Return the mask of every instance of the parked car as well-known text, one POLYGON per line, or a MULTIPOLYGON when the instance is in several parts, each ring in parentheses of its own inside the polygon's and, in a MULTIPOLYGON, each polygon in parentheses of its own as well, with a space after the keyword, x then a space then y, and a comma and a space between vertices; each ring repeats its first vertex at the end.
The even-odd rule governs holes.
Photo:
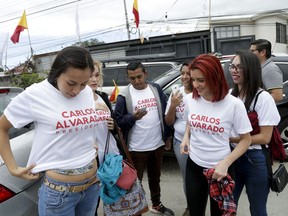
MULTIPOLYGON (((115 81, 120 90, 122 89, 129 84, 129 82, 126 76, 126 70, 128 63, 124 63, 120 64, 114 64, 110 65, 106 63, 104 68, 103 66, 103 86, 101 90, 105 92, 110 96, 114 88, 114 85, 113 80, 115 81)), ((144 65, 147 72, 148 72, 148 76, 147 80, 152 80, 154 79, 165 72, 178 66, 178 63, 174 62, 143 62, 143 66, 144 65)))
MULTIPOLYGON (((283 72, 283 99, 276 104, 280 115, 281 116, 281 120, 278 125, 279 130, 283 141, 287 156, 287 162, 288 160, 288 55, 286 56, 276 56, 272 57, 273 60, 283 72)), ((156 78, 152 81, 159 84, 162 88, 167 97, 168 98, 172 91, 171 87, 175 84, 181 85, 180 76, 180 65, 178 67, 170 70, 156 78)), ((220 59, 221 63, 224 70, 226 79, 229 86, 231 88, 233 84, 233 81, 228 68, 231 62, 231 56, 220 59)))
MULTIPOLYGON (((8 170, 3 160, 0 155, 0 216, 5 216, 9 215, 18 216, 34 216, 38 215, 38 189, 40 185, 41 180, 31 181, 26 180, 12 176, 8 170)), ((30 152, 34 135, 34 129, 33 124, 31 124, 19 129, 13 128, 10 129, 9 133, 11 148, 15 157, 17 164, 21 166, 26 166, 30 152)), ((2 115, 4 110, 14 97, 23 91, 23 89, 14 87, 0 87, 0 115, 2 115)))

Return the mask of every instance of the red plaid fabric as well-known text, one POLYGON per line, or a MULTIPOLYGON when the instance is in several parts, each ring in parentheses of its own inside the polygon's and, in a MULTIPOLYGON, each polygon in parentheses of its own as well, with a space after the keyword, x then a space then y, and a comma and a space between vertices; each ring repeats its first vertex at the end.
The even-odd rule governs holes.
POLYGON ((235 184, 234 180, 228 175, 220 181, 211 178, 214 172, 214 169, 205 169, 203 172, 206 177, 208 181, 209 187, 209 191, 210 195, 214 200, 218 202, 219 209, 223 211, 223 212, 222 216, 235 216, 236 214, 236 204, 234 203, 234 199, 232 191, 233 191, 235 184))

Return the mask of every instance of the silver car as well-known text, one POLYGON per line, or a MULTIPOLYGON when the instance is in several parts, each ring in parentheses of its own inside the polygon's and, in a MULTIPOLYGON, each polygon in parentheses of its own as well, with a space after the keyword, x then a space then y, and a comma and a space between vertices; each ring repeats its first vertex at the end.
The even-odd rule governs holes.
MULTIPOLYGON (((34 216, 38 215, 38 189, 41 183, 41 179, 34 181, 30 181, 15 177, 10 174, 3 160, 0 155, 0 216, 6 216, 10 215, 17 216, 34 216)), ((9 132, 11 147, 13 153, 15 157, 17 164, 21 166, 26 166, 26 165, 30 152, 34 135, 34 128, 32 124, 19 129, 11 128, 9 132)), ((13 98, 17 95, 23 91, 23 89, 15 87, 0 87, 0 115, 2 115, 4 110, 13 98)))

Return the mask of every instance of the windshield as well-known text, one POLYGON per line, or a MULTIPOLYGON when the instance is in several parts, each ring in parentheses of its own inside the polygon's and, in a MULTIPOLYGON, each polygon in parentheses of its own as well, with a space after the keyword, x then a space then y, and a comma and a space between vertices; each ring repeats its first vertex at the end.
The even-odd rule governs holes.
POLYGON ((0 93, 0 114, 2 115, 4 111, 4 110, 13 99, 14 97, 18 95, 18 93, 0 93))
MULTIPOLYGON (((4 87, 0 88, 0 116, 3 114, 5 109, 8 105, 17 95, 23 91, 23 89, 19 88, 15 88, 11 87, 3 88, 4 87)), ((29 131, 30 130, 34 128, 34 126, 33 124, 29 124, 21 128, 13 128, 15 127, 10 128, 9 133, 9 135, 10 139, 11 139, 29 131)))

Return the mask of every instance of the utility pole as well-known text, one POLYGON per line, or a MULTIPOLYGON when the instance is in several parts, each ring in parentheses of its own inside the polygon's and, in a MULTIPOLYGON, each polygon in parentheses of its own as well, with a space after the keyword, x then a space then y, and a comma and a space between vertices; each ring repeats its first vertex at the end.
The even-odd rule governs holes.
POLYGON ((126 0, 123 0, 124 4, 125 16, 126 20, 126 24, 127 34, 128 40, 130 40, 130 33, 129 26, 128 17, 126 5, 126 0))
POLYGON ((208 22, 210 33, 210 38, 211 48, 211 52, 213 53, 215 52, 214 41, 214 36, 213 27, 211 25, 211 0, 209 0, 209 18, 208 22))
POLYGON ((79 1, 81 0, 77 0, 76 3, 76 12, 75 17, 76 29, 76 33, 79 41, 79 45, 81 45, 81 38, 79 24, 79 20, 78 5, 78 1, 79 1))

